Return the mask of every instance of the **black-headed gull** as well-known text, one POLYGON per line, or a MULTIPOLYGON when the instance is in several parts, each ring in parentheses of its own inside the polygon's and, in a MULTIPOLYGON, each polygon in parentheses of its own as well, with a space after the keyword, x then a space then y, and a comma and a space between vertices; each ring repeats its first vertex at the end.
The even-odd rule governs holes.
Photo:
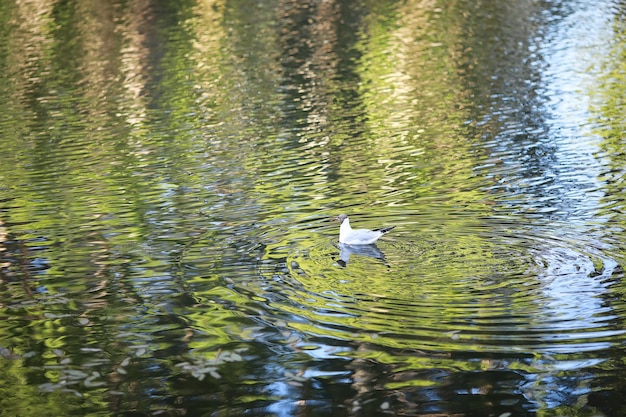
POLYGON ((340 231, 339 242, 348 245, 366 245, 374 243, 382 236, 394 228, 395 226, 372 230, 364 229, 357 229, 355 230, 351 228, 348 216, 345 214, 341 214, 335 219, 340 222, 340 231))

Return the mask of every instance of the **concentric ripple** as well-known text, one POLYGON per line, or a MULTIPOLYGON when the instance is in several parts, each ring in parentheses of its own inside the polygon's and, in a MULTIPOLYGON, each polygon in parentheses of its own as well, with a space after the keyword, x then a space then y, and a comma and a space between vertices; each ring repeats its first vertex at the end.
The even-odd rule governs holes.
MULTIPOLYGON (((447 239, 425 238, 418 242, 400 243, 400 240, 384 242, 375 248, 353 250, 346 259, 345 249, 328 239, 289 253, 279 269, 270 261, 260 266, 261 276, 272 277, 272 284, 264 290, 286 295, 283 301, 272 302, 272 307, 284 312, 290 327, 301 330, 303 334, 337 338, 348 341, 367 342, 393 348, 426 350, 436 352, 468 352, 571 353, 605 348, 624 334, 606 297, 607 289, 621 269, 615 260, 588 246, 578 246, 566 241, 540 235, 484 234, 481 238, 449 235, 447 239)), ((268 257, 276 259, 279 253, 269 253, 268 257)))

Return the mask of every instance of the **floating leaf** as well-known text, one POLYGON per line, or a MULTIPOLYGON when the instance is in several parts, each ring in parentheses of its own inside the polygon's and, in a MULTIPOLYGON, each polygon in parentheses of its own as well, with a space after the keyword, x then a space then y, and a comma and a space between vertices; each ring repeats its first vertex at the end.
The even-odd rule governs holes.
POLYGON ((289 371, 287 371, 286 370, 285 375, 288 379, 300 382, 304 382, 308 381, 308 379, 299 375, 297 375, 289 371))
POLYGON ((97 374, 99 375, 93 375, 86 379, 85 379, 84 383, 85 387, 93 388, 94 387, 98 387, 106 385, 107 384, 103 381, 96 381, 96 379, 101 375, 97 374))
POLYGON ((20 358, 20 356, 15 354, 10 350, 6 348, 2 347, 0 347, 0 356, 1 356, 7 359, 16 359, 20 358))
POLYGON ((45 383, 38 385, 38 389, 43 392, 52 392, 60 388, 62 386, 61 385, 56 383, 52 383, 48 382, 49 383, 45 383))
POLYGON ((70 378, 75 379, 83 379, 89 376, 88 375, 88 374, 82 371, 78 370, 73 370, 69 369, 64 371, 64 375, 70 378))
POLYGON ((80 398, 84 397, 83 396, 81 393, 76 390, 67 388, 66 388, 59 390, 62 392, 70 393, 75 395, 80 398))
POLYGON ((98 348, 94 348, 84 347, 80 349, 81 351, 82 352, 87 353, 91 353, 102 352, 102 349, 98 348))

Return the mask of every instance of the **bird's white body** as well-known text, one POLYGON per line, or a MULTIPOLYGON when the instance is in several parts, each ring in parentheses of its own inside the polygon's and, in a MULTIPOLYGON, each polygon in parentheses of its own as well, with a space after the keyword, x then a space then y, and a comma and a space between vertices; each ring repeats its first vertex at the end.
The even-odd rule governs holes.
POLYGON ((343 214, 337 217, 337 220, 341 222, 340 229, 339 242, 343 244, 352 245, 365 245, 372 244, 378 240, 378 239, 396 226, 392 226, 387 228, 371 230, 365 229, 352 229, 347 215, 343 214))

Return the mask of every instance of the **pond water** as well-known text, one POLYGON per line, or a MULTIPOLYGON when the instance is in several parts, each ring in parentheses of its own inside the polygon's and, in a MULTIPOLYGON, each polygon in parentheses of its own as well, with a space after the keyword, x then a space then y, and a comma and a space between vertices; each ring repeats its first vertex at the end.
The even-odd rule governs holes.
POLYGON ((626 263, 626 117, 626 4, 620 0, 463 0, 454 2, 409 0, 219 1, 41 1, 0 2, 0 162, 0 416, 293 416, 622 416, 626 414, 626 286, 623 267, 626 263), (397 226, 374 246, 340 247, 335 215, 349 213, 353 227, 397 226))

